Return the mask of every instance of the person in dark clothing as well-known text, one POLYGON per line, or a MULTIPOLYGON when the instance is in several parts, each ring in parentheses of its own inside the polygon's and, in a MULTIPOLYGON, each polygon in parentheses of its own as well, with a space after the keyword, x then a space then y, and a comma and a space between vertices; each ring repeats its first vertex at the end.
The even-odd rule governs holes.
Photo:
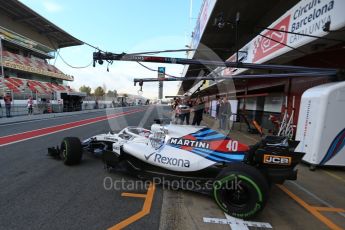
POLYGON ((189 125, 190 123, 190 112, 192 105, 192 104, 191 100, 184 100, 184 104, 183 102, 180 106, 179 104, 180 114, 181 125, 182 124, 184 123, 184 120, 186 120, 186 124, 189 125))
POLYGON ((172 115, 172 121, 174 124, 178 124, 180 117, 178 105, 179 105, 179 98, 174 98, 172 104, 171 103, 172 115))
POLYGON ((186 122, 188 126, 190 123, 190 115, 191 109, 193 106, 193 102, 189 99, 186 104, 189 108, 185 116, 186 116, 186 122))
POLYGON ((216 105, 216 118, 218 118, 219 120, 220 116, 219 111, 221 103, 221 98, 218 96, 216 96, 216 102, 217 100, 216 105))
MULTIPOLYGON (((0 109, 1 111, 0 118, 2 118, 3 114, 1 102, 0 103, 0 109)), ((1 97, 0 99, 2 99, 1 97)))
POLYGON ((6 111, 6 115, 7 117, 11 117, 11 108, 12 98, 10 94, 11 93, 7 93, 5 97, 4 98, 5 105, 6 111))
POLYGON ((31 96, 30 96, 27 101, 28 113, 28 115, 32 115, 33 113, 33 100, 31 96))
POLYGON ((197 125, 199 126, 202 120, 203 115, 205 107, 205 104, 199 97, 196 101, 196 103, 194 107, 194 115, 192 125, 197 125))
POLYGON ((223 104, 223 98, 218 98, 216 108, 216 117, 219 121, 219 128, 222 129, 222 118, 221 120, 222 116, 221 115, 222 111, 221 111, 223 104))
POLYGON ((223 97, 222 103, 221 103, 219 112, 220 114, 220 129, 227 130, 229 130, 229 126, 230 116, 232 115, 231 106, 226 96, 224 99, 223 97))

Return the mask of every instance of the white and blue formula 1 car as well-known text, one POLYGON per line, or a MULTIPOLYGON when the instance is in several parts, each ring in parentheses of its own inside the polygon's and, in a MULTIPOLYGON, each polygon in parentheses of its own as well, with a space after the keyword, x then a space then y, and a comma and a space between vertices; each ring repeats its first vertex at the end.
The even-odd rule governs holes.
MULTIPOLYGON (((275 136, 267 137, 255 145, 250 147, 218 132, 205 127, 168 124, 170 125, 153 124, 150 130, 139 127, 128 127, 116 134, 110 133, 97 135, 82 141, 75 137, 65 137, 59 147, 47 149, 50 155, 62 159, 66 165, 80 164, 84 150, 102 158, 107 168, 120 171, 124 171, 132 175, 145 179, 162 178, 166 181, 178 180, 182 183, 196 182, 194 188, 190 189, 210 194, 223 211, 237 218, 249 218, 263 209, 268 197, 270 184, 282 183, 286 180, 295 180, 298 172, 295 168, 305 153, 293 152, 298 142, 275 136)), ((186 188, 180 183, 180 188, 186 188)))

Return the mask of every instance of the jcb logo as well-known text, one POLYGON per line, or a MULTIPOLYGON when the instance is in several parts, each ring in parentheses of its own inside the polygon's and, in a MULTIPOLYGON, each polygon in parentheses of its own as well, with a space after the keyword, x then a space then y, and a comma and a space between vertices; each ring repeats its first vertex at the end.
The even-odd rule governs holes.
POLYGON ((282 156, 278 156, 272 155, 264 154, 264 158, 263 162, 267 164, 273 164, 286 165, 290 165, 291 163, 291 157, 282 156))

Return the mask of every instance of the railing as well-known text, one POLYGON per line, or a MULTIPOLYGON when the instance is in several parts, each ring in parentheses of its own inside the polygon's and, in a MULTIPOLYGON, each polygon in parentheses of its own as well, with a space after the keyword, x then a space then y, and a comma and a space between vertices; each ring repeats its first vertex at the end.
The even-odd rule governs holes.
MULTIPOLYGON (((85 110, 104 109, 109 108, 124 107, 134 105, 133 103, 127 103, 121 104, 116 98, 110 97, 89 97, 85 98, 82 104, 76 104, 72 105, 64 104, 59 104, 57 100, 51 95, 36 94, 31 92, 27 93, 22 93, 18 94, 11 92, 13 100, 11 104, 11 116, 17 116, 28 115, 29 111, 27 105, 27 101, 30 96, 33 100, 33 115, 41 114, 46 113, 55 113, 76 111, 85 110)), ((3 98, 0 95, 0 117, 6 117, 6 109, 3 98)))
MULTIPOLYGON (((33 106, 33 111, 32 115, 42 114, 47 113, 53 112, 54 113, 63 112, 63 105, 61 104, 50 104, 42 102, 38 102, 40 103, 34 103, 33 106)), ((11 116, 17 116, 28 115, 29 110, 26 104, 16 104, 16 100, 15 102, 11 104, 10 113, 11 111, 11 116)), ((0 118, 2 117, 6 117, 6 108, 3 102, 1 103, 0 112, 0 118)))

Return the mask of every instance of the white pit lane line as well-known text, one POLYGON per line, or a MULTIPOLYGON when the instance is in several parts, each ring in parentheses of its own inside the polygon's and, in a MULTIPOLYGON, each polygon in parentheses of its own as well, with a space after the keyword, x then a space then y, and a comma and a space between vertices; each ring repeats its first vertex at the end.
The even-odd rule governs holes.
POLYGON ((228 214, 224 213, 226 218, 227 219, 203 217, 203 221, 204 223, 221 224, 226 225, 230 225, 230 229, 235 230, 249 230, 248 226, 249 227, 263 228, 272 229, 272 227, 270 223, 263 222, 247 221, 229 216, 228 214))

